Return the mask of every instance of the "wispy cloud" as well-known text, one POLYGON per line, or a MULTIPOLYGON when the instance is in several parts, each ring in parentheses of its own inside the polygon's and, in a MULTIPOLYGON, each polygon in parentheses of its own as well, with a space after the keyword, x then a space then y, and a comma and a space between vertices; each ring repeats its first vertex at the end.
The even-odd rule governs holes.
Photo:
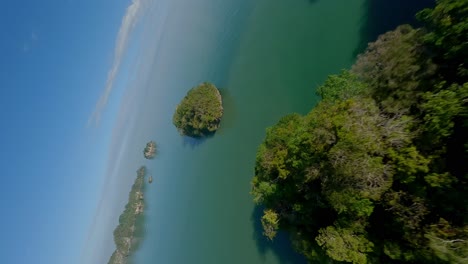
POLYGON ((112 91, 114 86, 114 82, 120 67, 122 59, 124 55, 131 34, 134 28, 143 9, 142 6, 144 0, 132 0, 132 3, 128 7, 122 21, 117 37, 115 46, 113 62, 110 70, 109 70, 105 88, 97 104, 93 113, 88 121, 88 125, 93 124, 98 125, 100 121, 101 115, 103 110, 107 104, 110 95, 112 91))

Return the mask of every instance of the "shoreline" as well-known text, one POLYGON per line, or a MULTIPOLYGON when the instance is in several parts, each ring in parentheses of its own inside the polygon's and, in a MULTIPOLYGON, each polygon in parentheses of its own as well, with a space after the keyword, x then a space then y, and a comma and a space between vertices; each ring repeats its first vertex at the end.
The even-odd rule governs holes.
POLYGON ((145 204, 144 201, 144 192, 146 171, 146 167, 143 166, 138 169, 136 178, 129 193, 128 201, 123 212, 119 215, 119 225, 113 230, 114 242, 116 248, 109 259, 108 264, 123 264, 128 263, 129 256, 137 249, 137 242, 135 239, 135 235, 137 227, 137 221, 143 216, 145 204))

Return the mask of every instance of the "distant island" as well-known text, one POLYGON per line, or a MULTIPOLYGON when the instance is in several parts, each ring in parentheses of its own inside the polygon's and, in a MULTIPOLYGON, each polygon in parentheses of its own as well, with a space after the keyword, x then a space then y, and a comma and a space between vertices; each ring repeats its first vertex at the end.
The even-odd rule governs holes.
POLYGON ((144 208, 144 199, 143 195, 144 179, 146 172, 146 167, 142 166, 137 171, 137 176, 129 194, 128 203, 127 203, 123 212, 119 218, 119 224, 113 232, 116 249, 113 253, 108 262, 108 264, 123 264, 128 263, 128 257, 133 250, 135 249, 136 243, 134 236, 136 229, 136 222, 143 212, 144 208))
POLYGON ((177 107, 173 117, 173 122, 174 124, 182 135, 193 137, 203 137, 214 133, 219 127, 221 119, 223 115, 222 97, 218 89, 212 83, 204 82, 190 90, 177 107))
POLYGON ((156 143, 153 141, 151 141, 147 143, 146 146, 143 151, 145 159, 153 159, 155 157, 156 153, 156 143))

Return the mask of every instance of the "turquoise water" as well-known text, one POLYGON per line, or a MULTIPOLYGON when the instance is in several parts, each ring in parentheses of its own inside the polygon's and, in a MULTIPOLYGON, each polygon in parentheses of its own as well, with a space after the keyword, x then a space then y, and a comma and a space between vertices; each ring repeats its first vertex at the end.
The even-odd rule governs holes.
MULTIPOLYGON (((347 1, 343 0, 223 0, 172 0, 156 2, 149 6, 142 33, 146 37, 140 48, 146 52, 141 56, 133 88, 127 91, 128 106, 138 110, 124 124, 135 128, 126 137, 126 145, 118 175, 111 182, 117 191, 107 199, 116 199, 115 207, 119 208, 125 199, 116 197, 126 197, 135 170, 141 165, 147 165, 155 181, 147 187, 144 236, 139 249, 133 256, 133 263, 207 264, 230 263, 304 263, 303 259, 292 250, 284 233, 275 242, 268 242, 262 237, 259 222, 260 209, 255 207, 249 194, 257 147, 263 139, 266 127, 273 125, 282 116, 291 112, 306 113, 318 102, 314 90, 327 76, 350 66, 363 46, 379 30, 368 26, 372 17, 377 17, 375 5, 366 0, 347 1), (214 137, 202 141, 180 137, 171 122, 174 109, 187 90, 203 81, 213 82, 222 90, 225 112, 221 127, 214 137), (158 141, 160 155, 153 161, 145 161, 140 153, 148 140, 158 141)), ((407 16, 393 19, 396 26, 406 20, 407 16)), ((386 20, 381 32, 394 26, 386 20)), ((102 251, 112 251, 111 247, 102 251)))
POLYGON ((134 263, 297 263, 302 260, 283 239, 272 244, 264 240, 258 228, 258 215, 249 193, 257 145, 261 142, 266 127, 273 125, 282 115, 292 112, 306 113, 317 101, 314 91, 315 86, 323 81, 326 76, 350 65, 353 60, 353 53, 358 45, 363 1, 318 1, 314 3, 307 1, 266 0, 262 1, 204 1, 193 4, 189 1, 172 2, 165 26, 168 30, 163 33, 143 100, 145 106, 140 115, 137 123, 147 122, 147 130, 137 132, 134 136, 140 140, 139 146, 151 138, 160 144, 160 155, 148 165, 155 180, 147 191, 147 208, 145 222, 145 237, 134 257, 134 263), (191 87, 205 80, 213 82, 222 90, 225 107, 225 114, 221 128, 215 136, 204 141, 195 141, 180 137, 171 123, 173 111, 178 102, 191 87))

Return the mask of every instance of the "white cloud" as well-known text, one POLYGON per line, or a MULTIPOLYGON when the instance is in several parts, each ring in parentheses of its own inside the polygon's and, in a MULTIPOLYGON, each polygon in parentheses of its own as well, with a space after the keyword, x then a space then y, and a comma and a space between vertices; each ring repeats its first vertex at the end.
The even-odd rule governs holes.
POLYGON ((142 6, 144 0, 132 0, 132 3, 128 7, 124 16, 117 36, 114 53, 113 63, 110 70, 109 70, 106 83, 105 88, 97 104, 93 113, 88 121, 88 125, 93 123, 97 125, 100 121, 101 114, 106 105, 113 88, 115 79, 119 70, 123 56, 130 38, 131 33, 134 28, 143 9, 142 6))

